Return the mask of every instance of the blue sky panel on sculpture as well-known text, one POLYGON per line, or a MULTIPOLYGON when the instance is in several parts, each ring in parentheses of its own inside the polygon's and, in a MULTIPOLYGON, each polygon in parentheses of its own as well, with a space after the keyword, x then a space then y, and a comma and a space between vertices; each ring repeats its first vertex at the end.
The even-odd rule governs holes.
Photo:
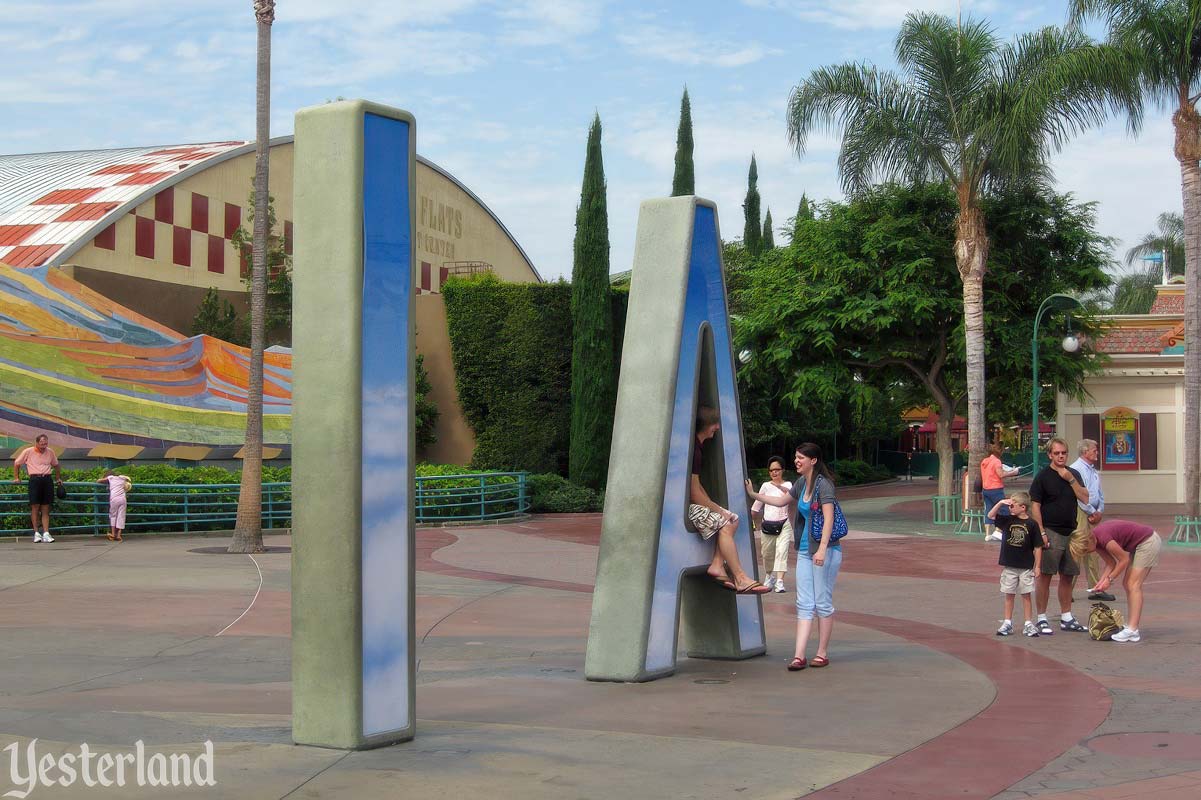
POLYGON ((370 736, 405 729, 412 725, 410 627, 412 509, 409 501, 412 483, 412 411, 410 407, 411 365, 410 342, 411 242, 409 195, 409 124, 367 113, 364 120, 364 249, 362 351, 362 569, 363 735, 370 736))
MULTIPOLYGON (((694 125, 697 194, 715 200, 730 220, 739 216, 751 152, 756 154, 762 205, 783 232, 804 191, 811 199, 839 199, 836 137, 814 136, 802 162, 787 142, 785 112, 789 91, 816 67, 854 60, 893 69, 893 38, 904 15, 913 9, 955 15, 957 0, 638 0, 442 0, 434 4, 363 0, 351 6, 321 0, 278 2, 273 33, 272 134, 290 134, 295 110, 339 97, 365 98, 407 109, 423 122, 416 149, 466 182, 510 229, 544 277, 569 276, 587 128, 598 111, 604 124, 604 150, 614 272, 630 268, 639 201, 670 194, 681 91, 689 88, 694 125)), ((0 0, 0 42, 7 66, 0 78, 6 113, 0 132, 0 154, 253 138, 255 23, 247 0, 112 0, 0 0)), ((1181 210, 1179 170, 1173 157, 1170 113, 1154 112, 1138 140, 1129 139, 1120 120, 1077 138, 1052 160, 1059 189, 1099 204, 1099 232, 1122 239, 1114 252, 1122 252, 1154 228, 1158 213, 1181 210)), ((1066 21, 1066 3, 1035 0, 962 0, 963 15, 987 18, 1003 37, 1066 21)))

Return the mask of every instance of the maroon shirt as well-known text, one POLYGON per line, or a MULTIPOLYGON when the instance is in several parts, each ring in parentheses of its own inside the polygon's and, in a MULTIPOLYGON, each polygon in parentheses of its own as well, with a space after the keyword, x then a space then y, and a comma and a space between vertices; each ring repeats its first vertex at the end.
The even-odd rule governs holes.
POLYGON ((1107 543, 1111 541, 1116 542, 1126 553, 1133 553, 1137 546, 1152 536, 1155 532, 1153 528, 1139 523, 1125 520, 1116 519, 1102 522, 1093 528, 1093 533, 1096 537, 1098 549, 1104 549, 1107 543))

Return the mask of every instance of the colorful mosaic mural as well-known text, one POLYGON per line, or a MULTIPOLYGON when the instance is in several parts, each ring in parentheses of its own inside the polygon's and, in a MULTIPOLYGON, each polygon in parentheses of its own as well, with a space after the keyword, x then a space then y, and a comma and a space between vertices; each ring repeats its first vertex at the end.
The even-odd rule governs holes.
MULTIPOLYGON (((35 432, 48 432, 52 444, 73 449, 109 445, 155 448, 241 444, 244 436, 249 350, 206 336, 185 337, 107 299, 50 267, 18 268, 0 263, 0 447, 31 441, 35 432)), ((274 444, 290 444, 291 382, 292 359, 290 352, 267 352, 264 365, 264 440, 274 444)))

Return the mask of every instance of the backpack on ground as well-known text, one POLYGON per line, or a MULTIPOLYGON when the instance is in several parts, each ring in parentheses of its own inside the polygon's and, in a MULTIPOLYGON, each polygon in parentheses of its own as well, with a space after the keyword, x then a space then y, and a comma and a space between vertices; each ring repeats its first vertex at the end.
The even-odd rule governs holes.
POLYGON ((1088 631, 1091 639, 1099 641, 1109 641, 1115 633, 1121 630, 1124 624, 1124 620, 1120 611, 1112 608, 1102 602, 1093 603, 1089 618, 1088 631))

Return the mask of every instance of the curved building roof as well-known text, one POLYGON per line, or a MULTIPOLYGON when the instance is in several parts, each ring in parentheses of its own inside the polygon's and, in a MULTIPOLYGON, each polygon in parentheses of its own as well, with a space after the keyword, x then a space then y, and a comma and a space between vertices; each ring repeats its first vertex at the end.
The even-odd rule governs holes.
MULTIPOLYGON (((124 214, 181 180, 229 159, 254 151, 254 142, 228 141, 182 145, 11 155, 0 155, 0 261, 15 267, 58 266, 124 214)), ((528 255, 496 215, 484 202, 448 171, 419 155, 417 160, 452 181, 489 214, 541 280, 528 255)), ((271 139, 272 146, 293 142, 292 135, 271 139)))

